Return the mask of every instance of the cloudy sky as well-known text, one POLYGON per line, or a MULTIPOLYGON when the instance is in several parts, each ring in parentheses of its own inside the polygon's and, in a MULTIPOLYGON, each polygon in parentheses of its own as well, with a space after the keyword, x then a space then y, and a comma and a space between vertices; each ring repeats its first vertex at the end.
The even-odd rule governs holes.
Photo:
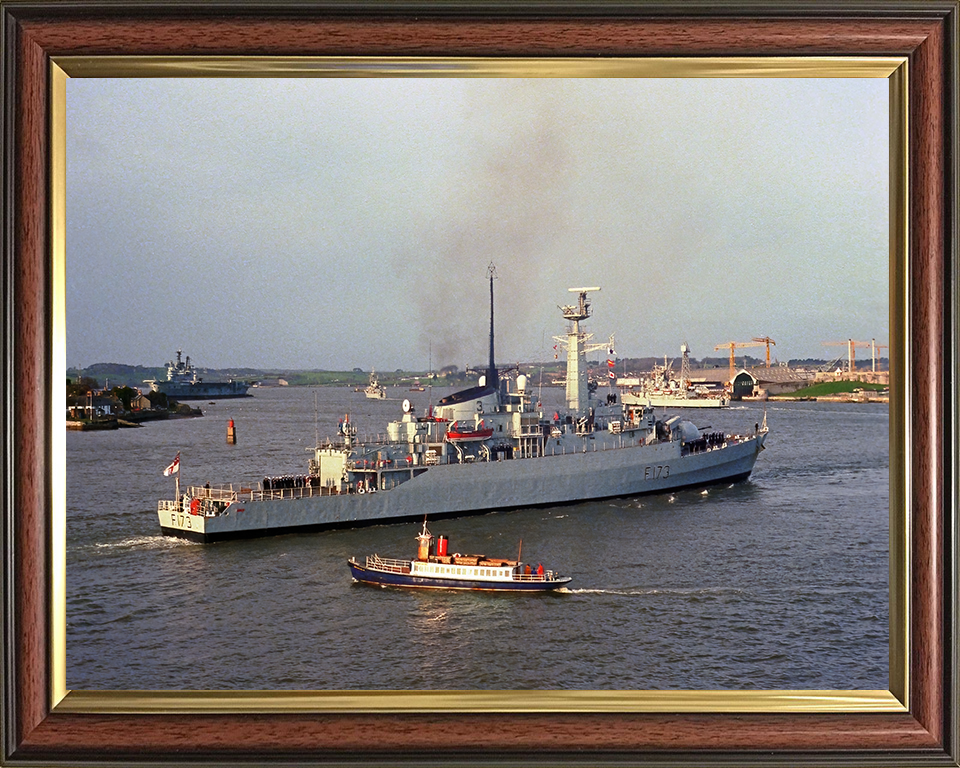
POLYGON ((770 335, 777 359, 838 356, 844 350, 821 342, 852 339, 888 343, 888 94, 884 79, 498 79, 492 78, 88 79, 67 82, 67 365, 106 362, 162 366, 180 346, 200 367, 426 369, 432 349, 432 366, 483 364, 487 345, 487 266, 496 264, 497 359, 502 363, 553 358, 553 336, 565 330, 557 305, 570 301, 569 286, 600 286, 587 328, 602 340, 615 333, 619 356, 671 355, 686 341, 695 357, 721 356, 717 344, 770 335))

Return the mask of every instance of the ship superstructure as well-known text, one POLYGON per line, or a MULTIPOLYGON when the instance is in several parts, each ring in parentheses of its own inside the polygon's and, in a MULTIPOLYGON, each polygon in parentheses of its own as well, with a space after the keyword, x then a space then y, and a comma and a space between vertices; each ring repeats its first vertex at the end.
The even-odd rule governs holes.
POLYGON ((368 386, 364 390, 365 396, 370 399, 386 399, 386 390, 379 382, 375 370, 372 369, 368 386))
POLYGON ((248 396, 249 385, 243 382, 231 380, 224 382, 210 382, 202 380, 188 355, 184 361, 181 348, 176 350, 176 360, 167 362, 167 377, 166 381, 150 380, 143 382, 150 385, 151 391, 160 392, 175 400, 236 398, 248 396))
POLYGON ((591 345, 580 324, 589 316, 589 294, 600 288, 576 288, 578 304, 560 308, 571 325, 564 340, 567 346, 567 410, 546 415, 538 408, 526 376, 518 375, 515 382, 499 376, 494 357, 493 268, 490 272, 490 350, 488 367, 476 386, 448 395, 419 415, 405 399, 400 418, 388 424, 386 440, 358 441, 356 425, 345 417, 336 436, 315 447, 305 475, 279 487, 270 478, 239 484, 187 488, 178 498, 158 503, 159 522, 165 534, 205 541, 415 519, 473 514, 487 511, 638 495, 747 479, 768 434, 765 423, 744 434, 702 433, 694 424, 677 416, 658 418, 651 407, 624 405, 614 390, 598 395, 599 386, 588 380, 585 356, 591 345))
POLYGON ((655 365, 650 375, 641 379, 639 387, 623 393, 622 398, 625 406, 640 406, 674 408, 728 408, 730 403, 729 393, 722 389, 718 390, 701 385, 697 386, 692 381, 689 358, 689 347, 685 342, 681 347, 681 368, 679 378, 675 378, 665 356, 663 366, 655 365))

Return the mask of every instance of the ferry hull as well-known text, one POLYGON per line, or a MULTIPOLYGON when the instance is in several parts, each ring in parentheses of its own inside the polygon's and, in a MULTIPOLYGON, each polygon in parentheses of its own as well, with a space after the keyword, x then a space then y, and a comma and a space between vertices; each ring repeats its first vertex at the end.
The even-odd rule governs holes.
POLYGON ((682 455, 676 442, 534 458, 435 466, 389 490, 363 494, 319 495, 300 498, 262 498, 232 502, 219 516, 195 516, 167 509, 159 512, 162 533, 204 543, 232 539, 305 532, 389 522, 456 517, 505 509, 551 506, 622 497, 632 497, 741 481, 749 478, 766 434, 762 433, 740 443, 712 451, 682 455))
POLYGON ((529 581, 483 581, 467 579, 443 579, 369 569, 351 560, 347 560, 352 576, 357 582, 380 586, 389 586, 410 588, 505 592, 540 592, 556 590, 571 582, 572 577, 562 577, 551 580, 529 581))

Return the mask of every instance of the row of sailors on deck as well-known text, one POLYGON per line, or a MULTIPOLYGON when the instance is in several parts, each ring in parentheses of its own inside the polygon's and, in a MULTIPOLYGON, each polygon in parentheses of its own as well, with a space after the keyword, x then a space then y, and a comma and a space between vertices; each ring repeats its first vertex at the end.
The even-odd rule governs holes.
POLYGON ((694 453, 702 452, 706 450, 721 445, 725 439, 723 432, 713 432, 702 436, 698 439, 687 443, 689 450, 694 453))
POLYGON ((307 475, 284 475, 286 476, 265 477, 262 484, 263 490, 272 490, 287 489, 319 486, 319 478, 307 475))

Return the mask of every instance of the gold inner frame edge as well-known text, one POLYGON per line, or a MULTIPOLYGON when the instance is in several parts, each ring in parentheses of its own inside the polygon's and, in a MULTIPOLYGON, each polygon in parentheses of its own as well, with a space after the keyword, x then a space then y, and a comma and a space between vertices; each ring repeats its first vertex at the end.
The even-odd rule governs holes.
POLYGON ((909 168, 907 145, 908 63, 906 57, 743 57, 582 59, 578 58, 338 57, 202 57, 196 56, 52 56, 50 81, 50 227, 52 299, 52 375, 60 375, 51 388, 52 490, 50 613, 51 708, 58 713, 156 714, 161 713, 336 713, 437 712, 820 713, 908 711, 910 520, 908 513, 909 380, 908 311, 909 304, 907 186, 909 168), (837 691, 796 690, 522 691, 69 691, 66 686, 66 521, 64 411, 66 356, 65 280, 66 81, 72 77, 148 78, 153 77, 656 77, 886 78, 890 80, 890 345, 900 356, 891 355, 890 546, 890 691, 837 691))

